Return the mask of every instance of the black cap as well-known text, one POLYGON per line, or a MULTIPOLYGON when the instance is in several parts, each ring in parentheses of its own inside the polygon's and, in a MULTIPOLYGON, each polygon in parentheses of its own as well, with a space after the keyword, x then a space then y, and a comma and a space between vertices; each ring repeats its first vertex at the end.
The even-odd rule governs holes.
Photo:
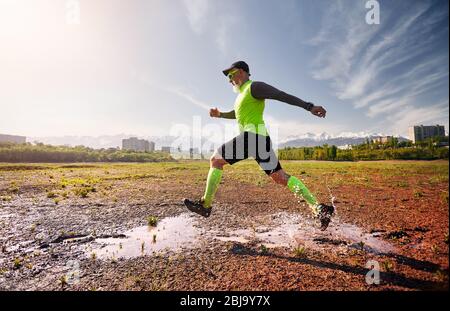
POLYGON ((250 75, 249 71, 249 67, 247 63, 243 61, 238 61, 234 63, 230 66, 230 67, 222 71, 225 76, 227 76, 230 71, 234 68, 239 69, 241 69, 245 71, 250 75))

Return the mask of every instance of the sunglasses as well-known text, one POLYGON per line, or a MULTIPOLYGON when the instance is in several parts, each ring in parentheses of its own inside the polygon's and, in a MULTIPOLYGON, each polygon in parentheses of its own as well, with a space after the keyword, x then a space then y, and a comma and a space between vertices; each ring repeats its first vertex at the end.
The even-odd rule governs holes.
POLYGON ((239 70, 237 69, 235 69, 230 72, 229 73, 227 76, 230 81, 234 76, 235 74, 239 72, 239 70))

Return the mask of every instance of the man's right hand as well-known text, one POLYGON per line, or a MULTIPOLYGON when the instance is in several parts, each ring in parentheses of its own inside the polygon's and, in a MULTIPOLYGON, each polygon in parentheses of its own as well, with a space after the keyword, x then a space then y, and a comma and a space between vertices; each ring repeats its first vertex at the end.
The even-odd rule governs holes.
POLYGON ((210 111, 210 116, 213 117, 218 117, 216 118, 220 117, 220 112, 217 107, 215 108, 211 108, 210 111))
POLYGON ((320 117, 325 118, 326 114, 326 110, 321 106, 315 106, 311 108, 310 112, 314 115, 320 117))

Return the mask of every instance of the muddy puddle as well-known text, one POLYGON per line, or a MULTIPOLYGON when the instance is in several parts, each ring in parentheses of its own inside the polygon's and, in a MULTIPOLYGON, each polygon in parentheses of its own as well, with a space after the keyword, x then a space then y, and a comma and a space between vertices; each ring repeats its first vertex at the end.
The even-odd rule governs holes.
POLYGON ((316 223, 309 219, 304 218, 299 215, 286 213, 272 214, 273 223, 268 226, 258 226, 254 228, 231 231, 226 234, 217 235, 213 238, 223 241, 232 241, 242 243, 249 243, 255 241, 262 244, 268 248, 285 247, 289 248, 301 246, 324 251, 328 248, 332 247, 336 250, 360 249, 370 253, 387 253, 394 252, 395 248, 389 243, 376 236, 376 234, 365 233, 362 229, 354 225, 340 222, 335 218, 326 231, 321 231, 316 223))
POLYGON ((167 217, 158 222, 157 227, 143 226, 132 229, 123 233, 126 237, 114 238, 95 239, 95 242, 85 248, 86 255, 90 257, 95 257, 101 259, 133 258, 144 255, 150 255, 161 252, 170 251, 179 251, 183 249, 192 248, 196 247, 200 242, 202 230, 195 226, 195 222, 194 217, 184 214, 174 217, 167 217))
POLYGON ((363 250, 370 253, 390 253, 395 251, 394 247, 374 234, 366 233, 360 228, 354 225, 340 222, 335 218, 326 231, 320 231, 318 224, 297 214, 280 213, 267 216, 267 221, 262 221, 265 225, 249 228, 234 230, 225 233, 216 231, 205 231, 198 226, 195 216, 184 214, 174 217, 168 217, 161 220, 156 227, 145 226, 137 227, 122 234, 126 237, 97 239, 84 248, 87 256, 102 259, 132 258, 144 255, 151 255, 155 253, 171 251, 175 252, 185 249, 200 247, 201 242, 205 240, 214 240, 238 242, 243 244, 256 242, 262 244, 268 248, 292 248, 300 246, 322 251, 335 250, 333 251, 356 249, 363 250))

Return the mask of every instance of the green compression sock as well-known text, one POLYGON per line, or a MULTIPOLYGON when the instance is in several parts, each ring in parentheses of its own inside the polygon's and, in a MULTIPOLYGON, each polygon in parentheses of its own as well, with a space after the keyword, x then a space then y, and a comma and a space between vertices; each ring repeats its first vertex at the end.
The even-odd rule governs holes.
POLYGON ((314 196, 300 180, 294 176, 289 177, 287 187, 297 196, 302 196, 310 206, 313 210, 313 212, 317 212, 316 207, 318 204, 317 200, 314 196))
POLYGON ((208 174, 205 192, 203 197, 202 198, 204 207, 209 208, 210 208, 215 194, 219 184, 221 180, 222 174, 223 171, 219 169, 211 167, 208 174))

